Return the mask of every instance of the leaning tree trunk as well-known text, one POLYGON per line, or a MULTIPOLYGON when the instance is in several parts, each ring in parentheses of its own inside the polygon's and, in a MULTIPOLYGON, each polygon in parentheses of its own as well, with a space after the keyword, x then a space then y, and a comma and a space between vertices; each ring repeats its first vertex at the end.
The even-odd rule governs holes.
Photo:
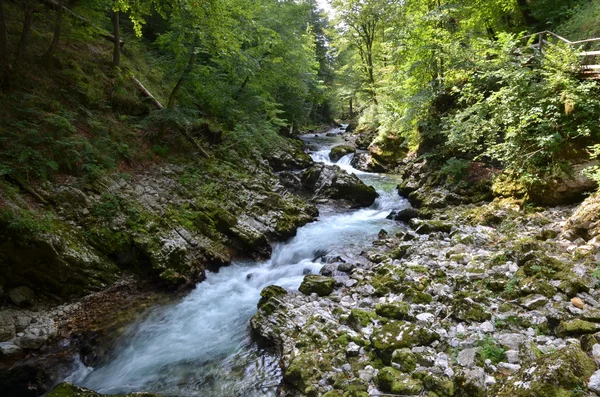
POLYGON ((190 57, 187 65, 183 72, 172 91, 170 95, 168 100, 167 109, 171 109, 174 108, 177 96, 184 82, 189 74, 192 70, 197 56, 195 46, 191 51, 190 57))
POLYGON ((529 5, 527 1, 528 0, 516 0, 522 15, 525 22, 529 27, 533 27, 539 24, 539 22, 532 13, 529 5))
POLYGON ((30 2, 26 1, 24 4, 24 18, 23 27, 15 59, 15 65, 20 65, 25 55, 26 50, 28 43, 32 25, 34 13, 34 6, 30 2))
POLYGON ((57 49, 60 38, 62 26, 62 20, 63 12, 62 1, 59 1, 58 4, 57 14, 55 24, 53 39, 51 44, 48 50, 45 55, 45 58, 50 59, 53 57, 57 49))
POLYGON ((113 67, 117 68, 121 68, 121 56, 120 33, 120 11, 113 11, 112 19, 113 23, 113 34, 114 38, 113 55, 113 67))
POLYGON ((8 60, 8 42, 6 22, 4 11, 4 7, 3 0, 0 0, 0 87, 8 86, 8 73, 10 68, 8 60))

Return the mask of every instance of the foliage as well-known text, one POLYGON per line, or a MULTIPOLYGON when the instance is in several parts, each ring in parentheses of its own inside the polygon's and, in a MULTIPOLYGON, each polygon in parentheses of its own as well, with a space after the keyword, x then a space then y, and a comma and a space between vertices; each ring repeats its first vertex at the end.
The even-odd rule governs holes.
POLYGON ((489 336, 487 336, 476 344, 480 347, 480 353, 484 361, 485 360, 490 359, 493 364, 497 364, 503 361, 506 358, 505 349, 500 346, 496 340, 489 336))

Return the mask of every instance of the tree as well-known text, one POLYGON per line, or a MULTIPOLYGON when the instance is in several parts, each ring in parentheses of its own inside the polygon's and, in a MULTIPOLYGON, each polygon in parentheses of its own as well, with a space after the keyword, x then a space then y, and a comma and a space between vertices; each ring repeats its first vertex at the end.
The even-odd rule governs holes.
POLYGON ((4 9, 4 0, 0 0, 0 87, 5 87, 8 83, 8 74, 10 69, 8 49, 8 40, 6 20, 4 9))

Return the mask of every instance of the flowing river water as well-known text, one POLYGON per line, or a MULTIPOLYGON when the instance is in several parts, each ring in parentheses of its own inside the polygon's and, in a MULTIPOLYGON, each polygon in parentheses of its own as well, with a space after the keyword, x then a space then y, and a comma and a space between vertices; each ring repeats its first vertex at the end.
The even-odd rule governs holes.
MULTIPOLYGON (((385 217, 393 210, 405 207, 408 202, 396 192, 397 179, 390 175, 366 173, 354 169, 350 164, 353 155, 346 155, 336 164, 349 172, 354 173, 367 184, 375 187, 380 196, 369 209, 345 210, 322 206, 318 220, 299 229, 296 236, 286 242, 274 245, 271 259, 264 262, 237 262, 212 273, 187 296, 177 303, 157 308, 143 320, 130 327, 104 362, 94 368, 81 366, 68 380, 101 393, 112 394, 140 391, 154 392, 169 396, 223 397, 228 396, 274 396, 281 377, 276 354, 262 347, 250 337, 249 323, 263 288, 275 284, 291 290, 297 289, 306 273, 318 273, 323 264, 317 257, 327 254, 351 259, 358 256, 362 250, 370 245, 382 228, 390 231, 399 226, 385 217)), ((335 129, 326 134, 306 135, 301 138, 310 150, 313 160, 330 164, 328 153, 332 146, 343 144, 342 129, 335 129)))

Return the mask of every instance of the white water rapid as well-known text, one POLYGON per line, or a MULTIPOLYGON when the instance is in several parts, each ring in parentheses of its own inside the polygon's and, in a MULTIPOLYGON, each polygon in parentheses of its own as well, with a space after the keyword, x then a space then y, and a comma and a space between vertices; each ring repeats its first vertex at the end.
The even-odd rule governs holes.
MULTIPOLYGON (((144 320, 130 327, 107 359, 96 368, 82 366, 67 380, 102 393, 113 394, 140 391, 156 392, 168 396, 228 397, 233 396, 273 396, 281 377, 276 357, 273 352, 264 349, 251 339, 249 331, 249 320, 254 313, 263 288, 274 283, 288 289, 297 289, 304 275, 310 272, 318 273, 323 264, 316 258, 325 254, 350 258, 355 257, 374 240, 380 229, 391 230, 397 226, 395 222, 385 219, 391 210, 406 207, 406 200, 400 197, 395 189, 397 181, 390 176, 360 172, 351 167, 352 154, 342 158, 337 164, 349 172, 354 172, 366 183, 374 186, 381 195, 371 208, 348 211, 323 207, 318 221, 300 228, 294 238, 274 246, 272 258, 265 262, 238 262, 207 275, 207 280, 197 285, 196 289, 178 303, 157 308, 144 320)), ((315 161, 330 163, 328 154, 331 147, 343 143, 340 128, 329 131, 336 136, 320 134, 301 137, 310 149, 315 161)))

